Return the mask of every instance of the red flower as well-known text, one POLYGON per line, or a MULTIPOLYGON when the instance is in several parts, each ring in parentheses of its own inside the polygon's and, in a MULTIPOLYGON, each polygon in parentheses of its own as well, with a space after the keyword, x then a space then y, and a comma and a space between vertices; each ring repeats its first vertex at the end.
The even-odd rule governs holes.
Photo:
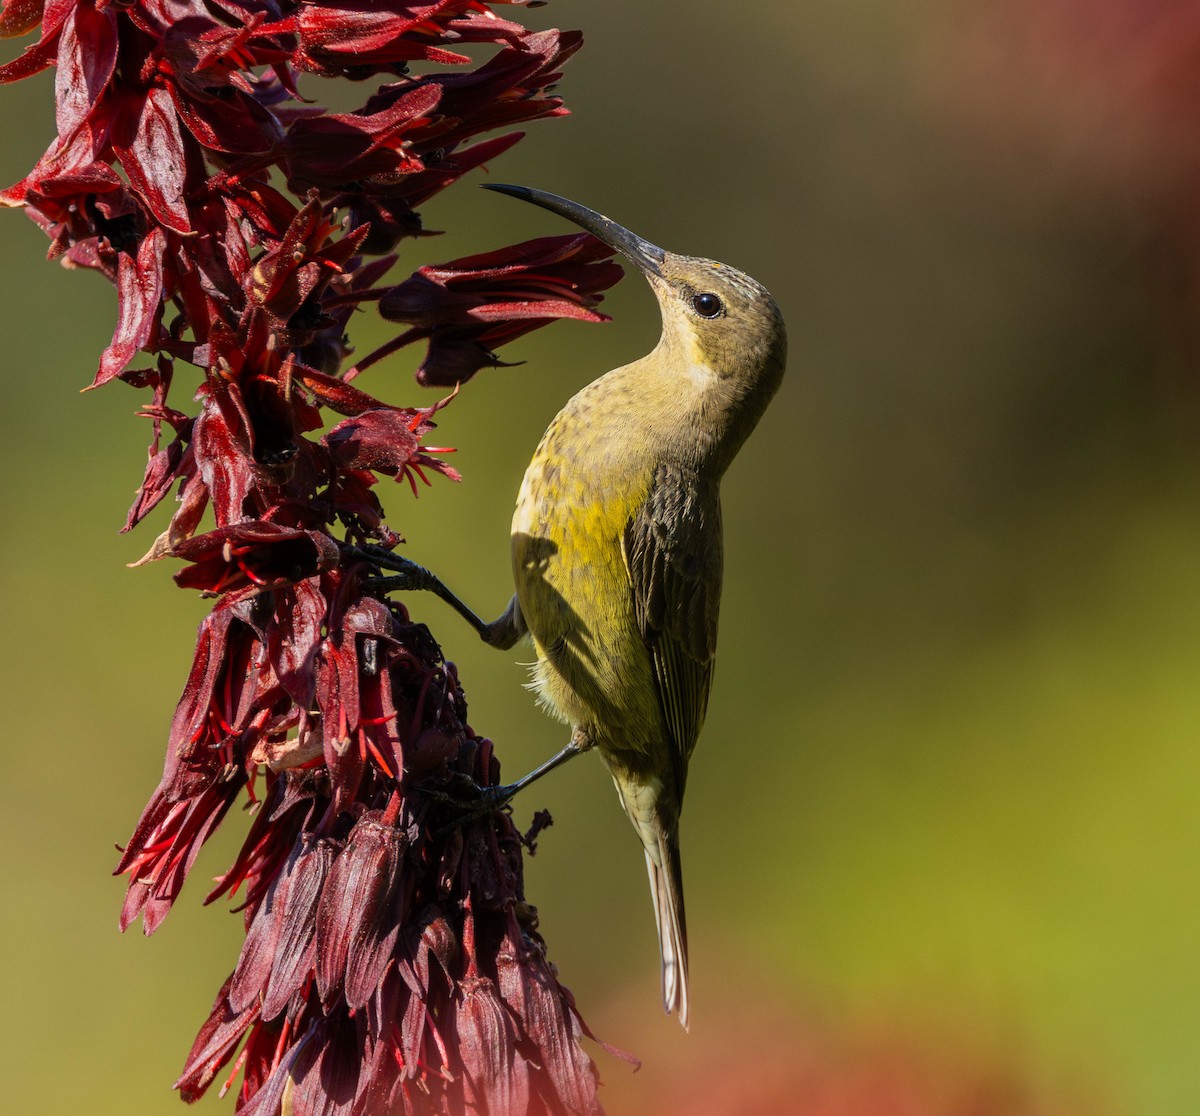
POLYGON ((175 574, 176 583, 185 588, 197 588, 214 595, 248 586, 266 589, 284 586, 314 576, 320 567, 331 568, 337 564, 337 549, 331 540, 321 532, 307 532, 264 521, 249 521, 242 524, 222 528, 182 542, 174 548, 174 556, 193 564, 175 574))
POLYGON ((286 147, 290 186, 298 192, 313 186, 336 190, 349 182, 365 185, 393 182, 400 176, 425 169, 420 160, 412 151, 409 135, 423 125, 441 97, 438 85, 407 83, 398 97, 376 111, 301 118, 289 130, 286 147))
POLYGON ((104 275, 118 291, 117 324, 92 380, 149 391, 150 454, 124 529, 132 529, 175 492, 174 512, 143 560, 180 559, 176 583, 218 599, 199 630, 194 661, 171 723, 163 774, 116 868, 130 877, 120 923, 156 930, 179 895, 199 850, 244 792, 257 809, 241 851, 208 899, 239 894, 247 939, 176 1084, 192 1101, 232 1062, 241 1116, 380 1115, 405 1112, 599 1112, 594 1068, 579 1044, 586 1030, 549 964, 522 886, 522 842, 504 811, 460 828, 447 791, 500 779, 490 744, 471 729, 458 678, 428 630, 375 591, 362 544, 398 545, 378 494, 380 476, 428 484, 430 471, 458 479, 428 438, 441 407, 394 407, 348 381, 349 328, 357 308, 373 300, 406 330, 359 367, 412 340, 429 341, 420 381, 452 384, 497 361, 490 350, 555 318, 602 319, 592 308, 621 274, 608 249, 587 235, 550 238, 418 271, 403 282, 384 285, 395 257, 367 260, 422 232, 418 205, 521 138, 481 133, 565 112, 552 88, 581 40, 577 32, 528 32, 478 0, 122 0, 10 0, 0 11, 0 35, 40 30, 39 41, 0 71, 0 85, 55 66, 58 134, 29 175, 0 194, 0 205, 21 206, 49 235, 51 258, 104 275), (332 114, 298 97, 297 74, 386 78, 357 111, 332 114), (169 397, 186 364, 200 369, 185 406, 169 397), (492 43, 493 57, 476 66, 454 46, 492 43), (460 68, 410 77, 408 60, 460 68))
MULTIPOLYGON (((441 75, 423 80, 439 89, 438 114, 412 137, 415 149, 423 154, 437 147, 453 147, 466 138, 493 129, 540 118, 566 114, 561 99, 549 93, 561 78, 561 66, 583 46, 580 32, 563 32, 554 29, 528 35, 513 45, 507 46, 481 67, 469 73, 441 75)), ((402 84, 385 88, 368 102, 368 107, 383 106, 402 94, 402 84)))
MULTIPOLYGON (((482 367, 501 365, 492 350, 555 319, 566 318, 595 322, 608 319, 590 309, 602 301, 601 293, 620 279, 623 270, 611 259, 612 251, 588 233, 536 239, 489 253, 422 268, 408 280, 383 294, 379 311, 389 319, 413 324, 389 349, 427 337, 429 350, 416 375, 420 383, 445 385, 465 381, 482 367)), ((379 357, 378 353, 359 363, 360 370, 379 357)))
MULTIPOLYGON (((290 1090, 294 1113, 332 1110, 366 1114, 491 1112, 518 1115, 598 1112, 596 1072, 577 1044, 587 1030, 545 959, 545 947, 528 916, 520 885, 520 841, 507 818, 441 836, 395 794, 383 810, 365 812, 339 836, 317 837, 310 827, 317 812, 309 809, 292 853, 250 916, 242 955, 197 1039, 177 1086, 189 1101, 206 1089, 245 1038, 243 1097, 254 1097, 241 1112, 271 1113, 290 1090)), ((313 777, 292 772, 275 783, 263 808, 296 811, 313 777)), ((495 772, 488 741, 468 741, 479 778, 495 772)))
POLYGON ((339 423, 322 439, 340 465, 353 470, 370 470, 394 477, 397 481, 407 479, 415 495, 417 477, 428 486, 429 481, 423 470, 430 469, 456 480, 460 479, 457 471, 430 454, 454 452, 446 447, 421 447, 420 438, 435 425, 429 421, 429 416, 447 403, 449 398, 434 407, 420 410, 389 408, 374 409, 339 423))

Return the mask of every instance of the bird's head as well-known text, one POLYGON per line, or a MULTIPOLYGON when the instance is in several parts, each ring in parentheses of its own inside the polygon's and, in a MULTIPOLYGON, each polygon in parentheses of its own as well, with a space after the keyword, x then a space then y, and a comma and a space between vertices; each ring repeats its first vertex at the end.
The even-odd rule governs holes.
POLYGON ((564 216, 622 254, 644 274, 658 299, 663 321, 663 337, 658 349, 665 367, 673 374, 684 375, 711 388, 709 394, 724 401, 730 420, 728 434, 730 458, 755 425, 780 384, 786 360, 786 330, 780 309, 764 286, 746 274, 720 262, 666 251, 595 211, 557 195, 526 187, 487 183, 486 188, 514 196, 564 216))
POLYGON ((690 365, 707 370, 721 379, 737 383, 746 389, 767 389, 768 400, 780 383, 786 356, 786 332, 781 312, 767 289, 751 276, 714 260, 663 251, 656 268, 642 268, 659 301, 667 343, 685 355, 690 365))

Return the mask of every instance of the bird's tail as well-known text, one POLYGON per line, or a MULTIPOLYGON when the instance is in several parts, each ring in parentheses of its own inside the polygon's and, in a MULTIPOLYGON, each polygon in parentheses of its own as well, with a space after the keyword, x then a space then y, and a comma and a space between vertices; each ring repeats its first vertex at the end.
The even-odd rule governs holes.
POLYGON ((689 1021, 688 960, 686 925, 677 824, 657 829, 653 844, 643 835, 647 867, 659 940, 664 1008, 668 1014, 677 1010, 680 1023, 687 1030, 689 1021))

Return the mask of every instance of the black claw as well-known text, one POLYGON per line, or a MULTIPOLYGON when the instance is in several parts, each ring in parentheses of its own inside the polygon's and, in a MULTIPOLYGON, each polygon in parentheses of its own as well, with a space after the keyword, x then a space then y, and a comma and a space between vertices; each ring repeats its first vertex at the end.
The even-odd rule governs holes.
POLYGON ((385 569, 391 570, 403 575, 424 575, 425 581, 431 576, 425 569, 409 559, 378 546, 370 544, 360 547, 346 547, 346 553, 351 557, 356 557, 385 569))
POLYGON ((481 797, 490 804, 490 811, 494 811, 502 808, 507 805, 521 788, 515 784, 492 786, 481 788, 481 797))
POLYGON ((418 579, 402 574, 364 578, 361 583, 368 590, 386 593, 426 589, 425 585, 418 579))
POLYGON ((460 829, 505 807, 520 788, 515 786, 495 786, 483 787, 471 782, 463 797, 441 790, 423 789, 424 793, 436 801, 445 805, 454 815, 450 821, 435 831, 436 836, 443 836, 455 830, 460 829))

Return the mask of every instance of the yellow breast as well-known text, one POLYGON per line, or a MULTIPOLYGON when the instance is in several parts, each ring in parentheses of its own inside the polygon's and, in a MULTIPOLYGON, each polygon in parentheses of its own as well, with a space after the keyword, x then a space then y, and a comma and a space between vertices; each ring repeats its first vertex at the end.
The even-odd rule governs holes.
POLYGON ((547 707, 569 723, 585 726, 617 748, 645 749, 641 737, 655 734, 659 712, 649 655, 636 625, 622 542, 626 526, 646 498, 653 466, 621 443, 619 434, 586 421, 587 416, 564 411, 547 432, 524 478, 513 520, 512 553, 518 602, 539 656, 532 683, 547 707))

